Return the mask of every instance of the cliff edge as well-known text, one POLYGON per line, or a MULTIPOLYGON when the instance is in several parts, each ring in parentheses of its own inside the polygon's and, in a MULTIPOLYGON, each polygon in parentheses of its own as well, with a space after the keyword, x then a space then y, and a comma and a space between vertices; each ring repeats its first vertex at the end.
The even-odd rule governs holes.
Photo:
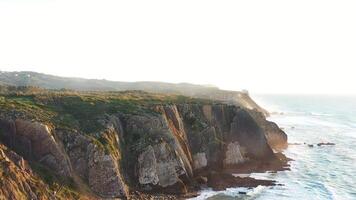
MULTIPOLYGON (((252 170, 269 170, 284 169, 287 161, 273 151, 287 143, 287 136, 276 124, 267 121, 263 113, 251 107, 245 106, 251 101, 245 96, 246 102, 229 103, 215 99, 199 99, 176 95, 153 94, 137 91, 129 92, 72 92, 39 90, 21 90, 3 93, 0 97, 0 154, 1 160, 0 179, 0 199, 112 199, 116 198, 141 199, 149 198, 145 195, 166 195, 161 198, 181 198, 188 194, 199 190, 201 186, 207 184, 214 188, 220 189, 247 184, 246 180, 241 180, 226 174, 226 170, 247 168, 252 170), (228 177, 219 186, 217 177, 228 177)), ((272 182, 262 182, 257 183, 271 186, 272 182)))

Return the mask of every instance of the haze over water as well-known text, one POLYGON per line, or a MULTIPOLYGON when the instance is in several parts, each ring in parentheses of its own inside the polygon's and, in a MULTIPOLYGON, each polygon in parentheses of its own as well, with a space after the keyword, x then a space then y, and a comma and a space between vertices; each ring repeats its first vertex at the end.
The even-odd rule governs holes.
POLYGON ((247 190, 247 195, 238 194, 238 191, 246 191, 246 189, 240 188, 231 189, 219 193, 208 191, 203 192, 201 199, 256 199, 263 200, 284 199, 329 200, 334 199, 339 200, 356 199, 356 150, 355 146, 356 142, 356 96, 321 96, 265 95, 253 97, 258 103, 272 112, 277 112, 280 114, 272 114, 269 120, 276 122, 279 126, 283 128, 288 135, 289 143, 301 143, 301 145, 290 145, 284 153, 290 158, 295 159, 291 163, 291 171, 278 172, 277 174, 252 174, 251 177, 272 179, 283 185, 270 188, 263 187, 259 187, 252 190, 247 190), (317 146, 316 144, 321 142, 331 142, 337 144, 334 146, 317 146), (306 144, 314 144, 314 147, 310 147, 306 144))

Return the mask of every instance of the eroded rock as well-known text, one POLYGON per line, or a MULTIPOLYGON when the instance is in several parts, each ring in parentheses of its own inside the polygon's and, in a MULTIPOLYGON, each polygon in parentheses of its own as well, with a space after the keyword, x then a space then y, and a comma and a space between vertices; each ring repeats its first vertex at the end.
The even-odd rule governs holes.
POLYGON ((179 177, 182 175, 187 174, 182 161, 175 152, 171 150, 167 143, 161 143, 153 146, 149 145, 146 150, 141 153, 138 159, 138 172, 139 172, 138 176, 140 184, 144 185, 147 184, 157 185, 162 187, 166 187, 171 186, 181 181, 179 177))
POLYGON ((56 141, 53 135, 50 127, 44 124, 38 122, 34 122, 23 120, 18 119, 14 121, 2 121, 1 126, 4 131, 4 142, 25 158, 31 160, 37 161, 51 169, 55 172, 63 176, 71 176, 70 164, 60 146, 56 141))
POLYGON ((203 151, 202 153, 198 153, 194 155, 193 156, 193 165, 195 170, 200 169, 201 169, 207 166, 207 160, 206 155, 203 151))
POLYGON ((227 149, 225 154, 224 165, 236 165, 245 162, 245 157, 244 159, 243 154, 240 146, 238 142, 232 142, 228 144, 227 149))
POLYGON ((88 183, 91 189, 96 193, 102 196, 107 197, 118 197, 127 196, 128 190, 126 186, 123 181, 122 177, 120 173, 117 165, 115 161, 111 155, 107 155, 100 149, 94 144, 90 144, 88 147, 88 183))
POLYGON ((33 173, 31 169, 25 160, 14 152, 10 150, 6 147, 0 143, 0 199, 32 199, 34 200, 55 199, 47 185, 43 183, 41 179, 33 173))
POLYGON ((66 152, 67 152, 74 170, 89 186, 92 191, 101 196, 110 198, 128 196, 128 189, 124 181, 120 171, 118 160, 113 157, 116 154, 106 154, 102 146, 98 146, 93 139, 79 133, 62 130, 58 131, 58 135, 65 145, 66 152))
POLYGON ((242 177, 234 177, 233 175, 226 173, 221 173, 213 172, 209 174, 208 179, 208 186, 212 188, 217 191, 224 190, 227 188, 236 187, 256 187, 260 185, 265 186, 272 186, 276 184, 276 182, 272 180, 261 180, 248 177, 240 178, 242 177))
POLYGON ((269 145, 275 150, 279 151, 286 148, 288 145, 288 138, 286 133, 280 128, 278 126, 276 123, 266 120, 265 116, 261 113, 255 110, 251 110, 249 111, 251 115, 252 116, 253 116, 256 122, 261 128, 264 132, 269 145))

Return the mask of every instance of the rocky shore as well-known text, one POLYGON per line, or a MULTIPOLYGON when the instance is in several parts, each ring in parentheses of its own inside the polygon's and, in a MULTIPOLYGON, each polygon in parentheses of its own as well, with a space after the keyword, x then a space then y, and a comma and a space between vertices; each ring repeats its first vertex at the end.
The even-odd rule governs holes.
POLYGON ((288 169, 288 159, 280 153, 274 153, 287 146, 287 136, 275 123, 267 121, 264 114, 257 110, 230 104, 192 100, 184 102, 170 99, 170 103, 160 100, 150 104, 156 96, 141 101, 131 101, 123 106, 122 96, 112 99, 107 98, 103 99, 96 96, 77 97, 72 95, 55 96, 47 93, 45 98, 40 95, 34 97, 20 96, 22 102, 25 97, 27 102, 17 106, 20 97, 4 96, 0 108, 0 147, 1 165, 0 198, 11 199, 113 199, 117 198, 138 199, 172 199, 192 197, 204 186, 211 187, 215 190, 222 190, 228 187, 255 187, 259 185, 271 186, 277 184, 273 181, 234 177, 231 173, 243 173, 284 170, 288 169))

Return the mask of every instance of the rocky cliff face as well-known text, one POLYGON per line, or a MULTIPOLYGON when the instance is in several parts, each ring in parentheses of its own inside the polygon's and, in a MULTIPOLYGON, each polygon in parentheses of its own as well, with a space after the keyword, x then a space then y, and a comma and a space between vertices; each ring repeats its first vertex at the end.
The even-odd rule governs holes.
MULTIPOLYGON (((73 182, 78 192, 84 192, 97 198, 105 198, 130 197, 131 192, 138 191, 152 193, 156 192, 174 194, 184 194, 191 190, 193 186, 197 186, 196 177, 211 171, 222 171, 227 168, 237 168, 243 164, 251 162, 267 162, 277 159, 271 148, 285 145, 287 139, 285 134, 274 123, 266 121, 262 114, 235 105, 221 104, 177 103, 179 104, 168 104, 150 105, 145 112, 127 113, 119 112, 104 115, 97 119, 104 129, 88 134, 79 129, 72 129, 62 128, 54 123, 49 124, 17 118, 9 118, 3 117, 0 121, 0 142, 4 144, 14 152, 11 160, 6 146, 1 145, 0 152, 2 169, 16 173, 22 185, 18 189, 1 187, 0 196, 17 199, 19 194, 25 197, 52 198, 54 191, 44 183, 37 174, 30 171, 37 163, 46 168, 49 173, 64 177, 73 182), (45 187, 41 194, 33 188, 45 187), (22 157, 33 165, 21 164, 25 162, 22 157), (11 194, 14 189, 19 191, 11 194), (2 164, 6 162, 11 164, 2 164)), ((4 184, 15 181, 16 177, 9 179, 2 179, 0 183, 4 184)), ((61 184, 68 184, 64 180, 61 184)))
POLYGON ((284 131, 280 129, 276 123, 266 120, 265 116, 259 112, 255 110, 250 110, 249 112, 250 114, 255 120, 259 125, 260 127, 264 132, 268 142, 270 146, 274 149, 278 151, 287 147, 288 143, 287 141, 288 139, 287 135, 284 131))
MULTIPOLYGON (((74 173, 80 177, 90 188, 93 192, 103 197, 111 197, 126 196, 128 192, 126 185, 123 180, 119 165, 120 161, 118 149, 112 149, 112 152, 105 152, 105 148, 103 147, 92 138, 86 136, 80 133, 62 130, 58 130, 56 133, 63 144, 67 156, 69 157, 70 163, 74 173)), ((115 139, 110 141, 117 145, 117 140, 115 140, 118 137, 117 133, 113 127, 109 127, 106 131, 102 133, 106 136, 111 136, 115 139)))
POLYGON ((3 133, 2 137, 5 143, 6 144, 28 160, 33 160, 43 164, 59 174, 63 176, 70 176, 70 167, 68 161, 64 155, 60 147, 57 143, 55 139, 49 126, 36 122, 31 122, 20 119, 7 121, 5 120, 0 120, 0 124, 3 133))
POLYGON ((54 199, 54 197, 51 193, 47 185, 37 176, 33 173, 30 167, 26 161, 22 157, 10 150, 4 145, 0 144, 0 178, 1 176, 0 185, 0 199, 14 199, 23 200, 32 199, 36 200, 47 199, 54 199))

